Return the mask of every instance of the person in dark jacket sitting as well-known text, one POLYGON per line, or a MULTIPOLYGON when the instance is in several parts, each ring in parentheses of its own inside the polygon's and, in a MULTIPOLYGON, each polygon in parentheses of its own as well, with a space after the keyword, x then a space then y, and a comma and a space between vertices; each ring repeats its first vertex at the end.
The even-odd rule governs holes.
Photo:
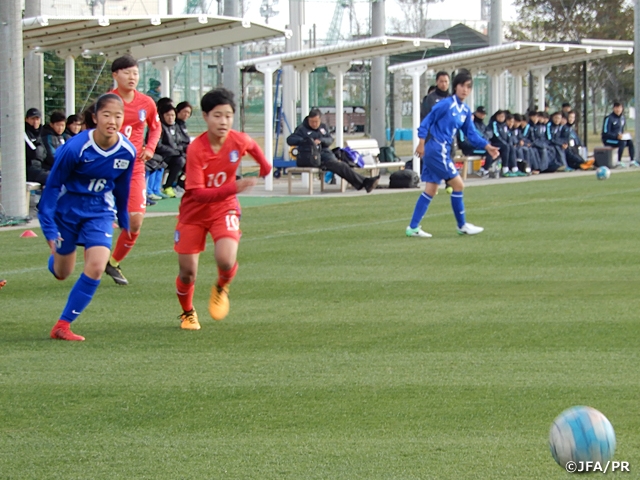
POLYGON ((293 146, 300 146, 308 138, 312 139, 315 144, 321 146, 321 164, 323 169, 334 173, 343 178, 358 190, 364 189, 369 193, 378 185, 380 176, 372 177, 364 177, 352 169, 348 164, 337 159, 333 153, 329 148, 333 142, 333 138, 329 133, 328 129, 325 124, 321 122, 321 111, 315 107, 304 120, 286 140, 288 145, 293 146))
POLYGON ((562 121, 562 111, 557 111, 552 114, 549 121, 546 126, 547 140, 549 143, 552 155, 550 163, 550 169, 556 166, 558 171, 563 171, 563 166, 565 171, 572 171, 576 168, 569 167, 567 163, 566 152, 569 140, 566 134, 566 129, 563 128, 562 121))
POLYGON ((55 111, 51 113, 49 123, 42 128, 41 137, 47 153, 44 165, 49 171, 53 166, 55 153, 58 148, 65 143, 63 133, 66 127, 66 117, 64 113, 59 111, 55 111))
POLYGON ((159 112, 162 128, 161 138, 157 145, 155 153, 162 158, 162 162, 167 165, 168 173, 167 177, 161 192, 171 198, 177 197, 172 187, 176 182, 186 163, 186 147, 180 143, 178 129, 176 125, 176 109, 172 105, 162 105, 159 112))
POLYGON ((618 160, 620 165, 624 166, 621 162, 625 147, 629 149, 630 162, 632 166, 640 166, 635 160, 635 151, 633 142, 629 135, 624 132, 626 121, 625 117, 623 113, 624 109, 623 105, 619 102, 614 102, 612 113, 605 117, 603 124, 602 135, 602 140, 604 145, 609 147, 618 148, 618 160))
POLYGON ((25 135, 26 171, 27 181, 40 183, 44 188, 50 170, 43 165, 46 159, 47 153, 41 138, 41 121, 42 115, 37 108, 29 108, 26 114, 25 121, 25 135))
POLYGON ((82 129, 83 124, 82 119, 79 115, 71 114, 73 115, 68 116, 66 120, 66 127, 63 133, 63 136, 66 141, 79 133, 82 129))
POLYGON ((191 138, 188 131, 186 123, 189 118, 191 117, 193 109, 192 105, 188 101, 184 101, 177 104, 176 109, 176 119, 175 123, 177 131, 176 137, 176 142, 183 148, 186 154, 187 148, 191 141, 191 138))
POLYGON ((506 112, 503 110, 498 110, 494 115, 490 123, 490 127, 492 132, 491 144, 499 149, 502 163, 502 176, 509 177, 522 176, 523 174, 518 170, 515 153, 510 136, 509 128, 506 123, 506 112))
POLYGON ((594 159, 587 159, 583 158, 581 151, 583 144, 576 130, 576 111, 570 111, 567 115, 567 122, 563 127, 564 135, 568 140, 568 147, 565 151, 567 163, 571 168, 586 170, 593 169, 594 159))

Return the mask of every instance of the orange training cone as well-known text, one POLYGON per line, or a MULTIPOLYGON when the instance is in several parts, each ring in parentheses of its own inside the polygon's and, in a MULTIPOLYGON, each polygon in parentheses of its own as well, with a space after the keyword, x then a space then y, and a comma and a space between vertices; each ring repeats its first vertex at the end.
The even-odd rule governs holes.
POLYGON ((27 238, 36 237, 38 236, 34 231, 30 230, 26 230, 19 236, 22 238, 27 238))

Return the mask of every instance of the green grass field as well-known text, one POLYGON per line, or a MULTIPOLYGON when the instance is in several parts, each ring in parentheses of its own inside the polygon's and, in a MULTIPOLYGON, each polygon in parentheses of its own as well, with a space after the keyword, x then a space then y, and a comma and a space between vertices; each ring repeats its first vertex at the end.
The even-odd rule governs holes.
POLYGON ((178 265, 172 249, 174 217, 147 218, 138 244, 122 267, 132 285, 120 288, 106 277, 92 303, 73 327, 88 340, 79 344, 49 340, 48 335, 81 268, 66 282, 56 282, 46 270, 47 250, 43 238, 21 239, 17 230, 0 232, 0 275, 10 282, 0 293, 0 479, 570 479, 551 457, 547 444, 550 423, 564 408, 584 404, 597 408, 611 420, 618 438, 615 459, 630 462, 632 474, 608 474, 607 478, 637 478, 640 461, 638 285, 640 173, 615 174, 603 183, 590 176, 469 188, 465 196, 469 221, 487 228, 479 237, 458 237, 447 194, 438 194, 422 226, 435 236, 428 240, 403 237, 419 191, 396 194, 325 198, 244 208, 239 272, 231 288, 231 314, 220 324, 207 318, 207 298, 216 270, 210 250, 202 256, 195 300, 203 328, 198 332, 180 331, 174 282, 178 265))

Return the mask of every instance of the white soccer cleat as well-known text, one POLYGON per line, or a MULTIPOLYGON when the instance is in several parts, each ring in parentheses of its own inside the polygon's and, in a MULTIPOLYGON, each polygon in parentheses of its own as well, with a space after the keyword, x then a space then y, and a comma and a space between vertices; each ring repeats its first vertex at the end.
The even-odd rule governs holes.
POLYGON ((432 235, 422 230, 420 226, 416 228, 411 228, 409 225, 406 229, 406 236, 409 237, 415 237, 430 238, 433 236, 432 235))
POLYGON ((463 226, 458 228, 457 230, 460 235, 473 235, 481 233, 484 229, 483 227, 476 226, 472 224, 466 222, 463 226))

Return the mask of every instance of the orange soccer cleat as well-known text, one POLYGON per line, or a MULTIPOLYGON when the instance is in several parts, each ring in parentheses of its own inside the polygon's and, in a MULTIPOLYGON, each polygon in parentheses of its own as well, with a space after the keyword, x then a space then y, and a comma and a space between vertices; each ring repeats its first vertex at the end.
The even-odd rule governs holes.
POLYGON ((84 341, 85 339, 83 336, 77 335, 72 332, 69 327, 69 322, 67 322, 60 320, 53 328, 51 331, 50 336, 53 339, 57 339, 69 341, 84 341))
POLYGON ((181 328, 187 330, 199 330, 201 327, 198 320, 198 316, 194 308, 190 312, 184 312, 178 317, 181 321, 181 328))
POLYGON ((209 312, 212 318, 217 321, 221 321, 226 317, 229 311, 229 306, 228 287, 221 287, 217 284, 212 287, 209 303, 209 312))

